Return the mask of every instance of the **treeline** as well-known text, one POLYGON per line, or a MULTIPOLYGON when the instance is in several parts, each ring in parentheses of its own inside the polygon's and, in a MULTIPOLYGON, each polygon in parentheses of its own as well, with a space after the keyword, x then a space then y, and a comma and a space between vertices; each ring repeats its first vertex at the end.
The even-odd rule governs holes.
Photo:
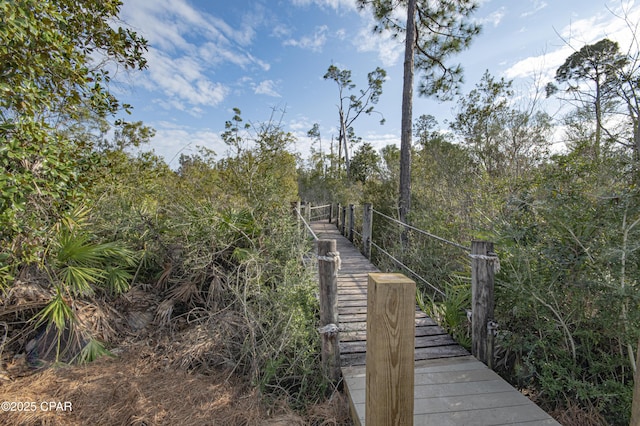
MULTIPOLYGON (((539 403, 558 413, 573 413, 575 425, 588 421, 628 425, 639 337, 640 213, 639 77, 638 57, 620 52, 618 43, 605 39, 577 50, 558 69, 554 80, 533 100, 518 104, 513 90, 511 82, 486 74, 471 92, 460 97, 454 119, 443 130, 432 116, 421 116, 413 126, 411 225, 467 246, 471 239, 494 240, 500 260, 497 294, 498 347, 496 365, 514 384, 532 389, 539 403), (551 118, 542 108, 544 94, 564 112, 562 118, 551 118)), ((354 147, 348 178, 337 157, 315 151, 300 175, 300 197, 317 202, 373 203, 375 210, 398 218, 399 149, 388 145, 379 152, 364 141, 354 147)), ((469 338, 464 309, 470 306, 468 259, 453 249, 415 235, 403 246, 401 229, 374 215, 374 241, 448 295, 439 299, 428 285, 418 280, 423 289, 425 305, 464 344, 469 338)), ((400 267, 374 250, 378 263, 396 269, 400 267)))

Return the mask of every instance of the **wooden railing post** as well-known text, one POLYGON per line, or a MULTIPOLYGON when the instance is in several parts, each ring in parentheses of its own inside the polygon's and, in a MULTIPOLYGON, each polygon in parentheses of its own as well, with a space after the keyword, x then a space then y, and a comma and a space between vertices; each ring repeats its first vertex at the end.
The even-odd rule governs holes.
POLYGON ((414 367, 415 301, 416 287, 415 282, 401 274, 370 273, 368 278, 367 301, 366 384, 366 397, 365 418, 367 426, 413 425, 414 397, 414 367))
POLYGON ((301 226, 299 214, 301 207, 301 203, 298 199, 298 201, 291 202, 292 209, 293 215, 296 221, 298 230, 298 236, 300 233, 300 228, 301 226))
POLYGON ((338 312, 337 275, 340 260, 339 255, 336 249, 336 240, 330 240, 320 239, 317 243, 318 266, 320 294, 319 293, 320 305, 320 330, 322 341, 321 356, 323 371, 329 379, 335 382, 340 379, 340 357, 338 323, 339 319, 338 312))
POLYGON ((473 241, 471 246, 472 270, 472 353, 477 359, 486 364, 489 368, 493 369, 493 340, 496 327, 494 320, 494 281, 495 273, 494 268, 499 264, 492 242, 482 241, 473 241))
POLYGON ((363 210, 363 227, 362 231, 363 245, 363 254, 367 259, 371 259, 372 228, 372 219, 373 211, 371 203, 365 203, 363 210))
POLYGON ((340 229, 341 235, 345 236, 346 234, 346 223, 345 225, 346 219, 346 207, 344 206, 342 207, 341 216, 341 221, 340 229))
POLYGON ((333 217, 333 212, 334 204, 332 203, 331 202, 329 206, 328 223, 330 224, 332 223, 333 217))
POLYGON ((350 242, 353 242, 354 238, 354 232, 353 234, 354 228, 354 218, 355 220, 354 208, 355 208, 354 204, 349 204, 349 227, 348 238, 350 242))

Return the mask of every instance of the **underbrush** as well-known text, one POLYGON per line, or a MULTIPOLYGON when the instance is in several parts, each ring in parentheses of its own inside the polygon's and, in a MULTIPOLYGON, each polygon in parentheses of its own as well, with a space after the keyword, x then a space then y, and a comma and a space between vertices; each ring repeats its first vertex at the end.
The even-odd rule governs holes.
POLYGON ((192 374, 218 374, 221 370, 246 379, 267 406, 285 403, 299 412, 329 396, 334 389, 321 373, 319 355, 317 287, 312 270, 301 262, 311 249, 311 243, 301 237, 287 206, 274 206, 252 209, 241 199, 207 198, 182 192, 171 201, 171 187, 133 193, 105 192, 83 212, 83 221, 50 229, 51 241, 64 240, 69 244, 54 246, 67 257, 47 251, 42 262, 23 267, 2 298, 0 320, 6 330, 6 337, 0 343, 4 366, 10 363, 13 355, 23 356, 33 368, 63 362, 87 362, 116 352, 123 339, 158 342, 153 351, 166 357, 167 368, 192 374))

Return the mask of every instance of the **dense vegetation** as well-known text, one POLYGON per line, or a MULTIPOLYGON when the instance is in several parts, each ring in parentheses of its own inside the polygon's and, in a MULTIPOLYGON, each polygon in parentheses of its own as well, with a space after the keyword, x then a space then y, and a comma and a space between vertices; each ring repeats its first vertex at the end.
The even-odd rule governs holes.
POLYGON ((204 149, 197 155, 180 157, 179 170, 172 170, 154 153, 136 149, 153 137, 153 130, 138 122, 125 122, 118 115, 130 106, 120 104, 109 90, 110 69, 136 70, 145 68, 146 41, 130 30, 112 27, 120 6, 120 1, 26 1, 0 3, 0 94, 0 309, 0 351, 3 366, 15 354, 24 353, 32 367, 51 362, 87 362, 124 344, 156 345, 156 355, 165 357, 174 367, 203 372, 223 368, 247 378, 269 398, 283 399, 301 410, 307 402, 324 398, 327 385, 319 371, 315 287, 311 269, 303 264, 303 258, 311 249, 309 241, 300 237, 288 203, 297 197, 296 157, 288 151, 293 137, 271 121, 253 126, 244 126, 239 109, 227 123, 223 138, 232 154, 220 160, 204 149))
MULTIPOLYGON (((31 361, 89 361, 123 343, 123 335, 162 342, 157 350, 173 351, 173 366, 202 372, 223 367, 247 377, 269 397, 284 398, 296 408, 324 396, 327 385, 318 370, 317 304, 312 270, 303 261, 313 247, 299 235, 287 203, 299 197, 313 202, 372 203, 378 212, 398 218, 400 151, 395 145, 378 150, 359 138, 343 118, 338 154, 315 149, 304 162, 289 150, 294 137, 272 121, 248 127, 236 108, 222 135, 232 154, 220 160, 203 148, 197 155, 182 156, 176 171, 151 152, 133 150, 152 139, 153 129, 116 118, 125 109, 109 91, 109 68, 144 69, 146 41, 133 32, 108 25, 118 15, 119 1, 24 1, 0 3, 0 277, 0 356, 27 351, 31 361)), ((446 130, 431 117, 422 115, 413 125, 411 211, 407 219, 419 228, 463 244, 475 238, 494 240, 501 262, 497 288, 498 360, 499 370, 515 384, 530 389, 547 408, 576 409, 613 424, 628 424, 639 334, 640 149, 638 57, 621 53, 617 44, 606 39, 575 51, 563 64, 546 90, 567 112, 556 122, 534 103, 515 105, 511 83, 486 73, 474 90, 458 99, 459 111, 446 130), (552 149, 553 133, 563 133, 566 149, 552 149)), ((469 340, 464 308, 469 306, 468 259, 456 249, 412 235, 407 241, 396 226, 378 217, 374 220, 374 240, 447 295, 443 299, 421 282, 421 301, 463 344, 469 340)), ((326 77, 346 90, 353 88, 346 71, 330 68, 326 77)), ((381 95, 382 69, 369 76, 376 100, 381 95)), ((396 266, 376 250, 376 262, 391 269, 396 266)), ((321 141, 317 125, 308 134, 321 141)))
MULTIPOLYGON (((421 116, 414 124, 412 209, 410 224, 465 246, 473 239, 494 240, 500 259, 496 315, 500 328, 496 365, 512 383, 535 390, 539 402, 550 409, 573 410, 578 407, 597 421, 628 425, 639 334, 640 198, 638 103, 638 58, 620 53, 617 43, 605 39, 573 53, 557 71, 555 80, 546 87, 550 102, 560 102, 566 115, 555 121, 540 108, 540 99, 525 105, 516 104, 511 82, 485 74, 474 90, 458 98, 458 110, 448 129, 441 129, 433 117, 421 116), (566 148, 554 148, 551 144, 560 134, 566 148)), ((419 273, 423 305, 463 343, 470 341, 464 309, 470 308, 469 261, 464 251, 413 233, 407 246, 402 244, 401 228, 379 215, 374 215, 374 242, 419 273), (438 287, 447 295, 442 299, 430 285, 438 287)), ((387 145, 379 154, 364 142, 356 147, 351 164, 352 178, 345 182, 337 159, 315 156, 301 176, 302 198, 360 204, 370 201, 380 213, 398 218, 399 149, 387 145)), ((396 270, 398 265, 374 248, 377 263, 396 270)))

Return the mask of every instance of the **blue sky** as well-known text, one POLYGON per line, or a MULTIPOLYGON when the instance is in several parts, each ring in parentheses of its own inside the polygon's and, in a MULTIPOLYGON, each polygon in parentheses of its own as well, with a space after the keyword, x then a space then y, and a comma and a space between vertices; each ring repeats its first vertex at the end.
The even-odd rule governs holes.
MULTIPOLYGON (((337 135, 337 85, 322 78, 330 64, 350 70, 358 89, 365 86, 367 73, 379 66, 387 70, 388 75, 378 107, 387 122, 379 126, 379 116, 361 117, 354 124, 356 134, 379 148, 390 143, 399 143, 403 44, 388 34, 375 35, 371 32, 374 22, 369 11, 359 11, 354 0, 125 0, 120 18, 149 41, 148 70, 131 74, 118 73, 114 87, 120 99, 135 106, 130 120, 141 120, 158 131, 150 146, 175 168, 179 153, 195 153, 197 145, 211 148, 221 157, 228 151, 220 137, 225 121, 232 117, 234 107, 241 108, 244 119, 255 124, 268 120, 275 108, 285 130, 297 136, 296 150, 304 156, 308 153, 309 141, 305 134, 315 122, 319 123, 325 149, 332 135, 337 135)), ((556 68, 576 49, 605 37, 618 41, 624 50, 630 46, 632 32, 622 17, 625 13, 636 26, 640 19, 640 6, 629 0, 482 0, 474 18, 484 27, 469 49, 454 58, 465 70, 465 93, 472 89, 486 69, 494 76, 513 79, 520 102, 527 102, 534 91, 552 79, 556 68)), ((455 115, 455 102, 439 103, 436 99, 414 98, 414 119, 422 114, 432 114, 442 123, 455 115)))

